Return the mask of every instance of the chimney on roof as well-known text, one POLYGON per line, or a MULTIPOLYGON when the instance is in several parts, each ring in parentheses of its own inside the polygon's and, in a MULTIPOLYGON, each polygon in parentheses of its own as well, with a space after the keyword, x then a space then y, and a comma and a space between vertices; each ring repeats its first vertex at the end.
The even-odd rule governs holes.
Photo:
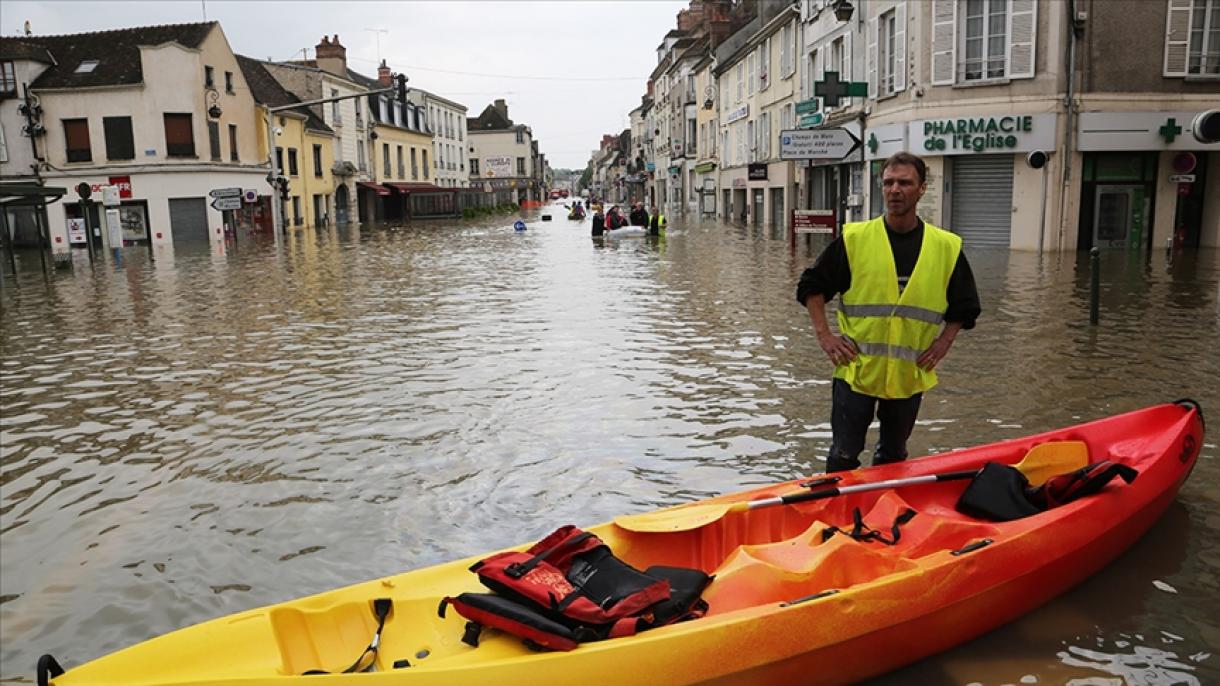
POLYGON ((392 73, 385 60, 383 59, 378 69, 378 82, 384 87, 389 87, 393 85, 392 73))
POLYGON ((507 120, 508 118, 508 111, 505 99, 496 99, 493 104, 493 108, 503 117, 507 120))
POLYGON ((336 33, 330 41, 325 35, 315 47, 315 54, 317 66, 328 73, 346 77, 347 73, 346 62, 346 49, 340 42, 339 37, 336 33))

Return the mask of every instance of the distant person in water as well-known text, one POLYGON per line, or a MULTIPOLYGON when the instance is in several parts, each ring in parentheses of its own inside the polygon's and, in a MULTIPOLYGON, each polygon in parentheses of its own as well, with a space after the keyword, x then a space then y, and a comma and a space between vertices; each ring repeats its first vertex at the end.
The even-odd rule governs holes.
POLYGON ((592 217, 592 236, 603 236, 605 225, 605 218, 603 215, 600 207, 595 206, 592 217))
POLYGON ((647 222, 649 229, 649 235, 654 236, 659 236, 665 229, 667 221, 666 217, 658 211, 658 209, 655 205, 652 209, 651 219, 647 222))
POLYGON ((637 202, 634 205, 629 216, 631 225, 644 227, 648 226, 649 220, 649 216, 642 204, 637 202))

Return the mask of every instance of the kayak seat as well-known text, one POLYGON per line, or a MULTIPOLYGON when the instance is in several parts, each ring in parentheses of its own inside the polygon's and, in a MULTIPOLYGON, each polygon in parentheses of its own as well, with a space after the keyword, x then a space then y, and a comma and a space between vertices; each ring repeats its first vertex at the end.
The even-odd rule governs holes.
POLYGON ((784 601, 829 589, 842 589, 887 575, 916 567, 916 563, 876 546, 871 547, 845 536, 836 536, 824 541, 822 533, 829 525, 815 520, 805 531, 797 536, 775 543, 740 546, 714 573, 714 580, 703 595, 709 606, 709 616, 757 605, 784 601))
MULTIPOLYGON (((955 550, 971 542, 984 538, 995 538, 1000 531, 994 524, 966 518, 952 508, 952 499, 946 504, 937 503, 913 504, 893 491, 881 495, 863 515, 863 519, 872 527, 880 530, 888 537, 893 522, 908 509, 915 509, 918 514, 900 526, 900 537, 888 552, 894 555, 915 559, 946 550, 955 550)), ((834 522, 842 529, 850 529, 852 520, 848 514, 843 521, 834 522)))
POLYGON ((377 619, 372 611, 370 602, 349 602, 317 609, 304 610, 297 607, 277 607, 270 610, 269 619, 280 653, 283 674, 299 675, 311 670, 343 671, 369 643, 377 628, 377 619))

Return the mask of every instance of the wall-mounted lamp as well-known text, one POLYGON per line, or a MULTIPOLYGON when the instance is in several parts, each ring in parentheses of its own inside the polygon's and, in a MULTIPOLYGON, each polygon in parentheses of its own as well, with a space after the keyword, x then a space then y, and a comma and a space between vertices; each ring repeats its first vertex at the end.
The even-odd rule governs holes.
POLYGON ((849 0, 837 0, 833 6, 833 11, 836 19, 842 22, 849 21, 853 15, 855 7, 849 0))
POLYGON ((208 101, 211 103, 207 110, 208 118, 215 119, 219 119, 222 115, 222 111, 217 103, 219 99, 219 93, 213 88, 207 88, 208 101))

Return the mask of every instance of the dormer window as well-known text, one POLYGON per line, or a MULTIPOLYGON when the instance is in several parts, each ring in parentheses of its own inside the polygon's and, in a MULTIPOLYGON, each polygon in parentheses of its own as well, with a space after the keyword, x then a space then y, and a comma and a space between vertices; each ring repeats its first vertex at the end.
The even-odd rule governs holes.
POLYGON ((74 73, 92 73, 99 64, 98 60, 83 60, 76 68, 74 73))

